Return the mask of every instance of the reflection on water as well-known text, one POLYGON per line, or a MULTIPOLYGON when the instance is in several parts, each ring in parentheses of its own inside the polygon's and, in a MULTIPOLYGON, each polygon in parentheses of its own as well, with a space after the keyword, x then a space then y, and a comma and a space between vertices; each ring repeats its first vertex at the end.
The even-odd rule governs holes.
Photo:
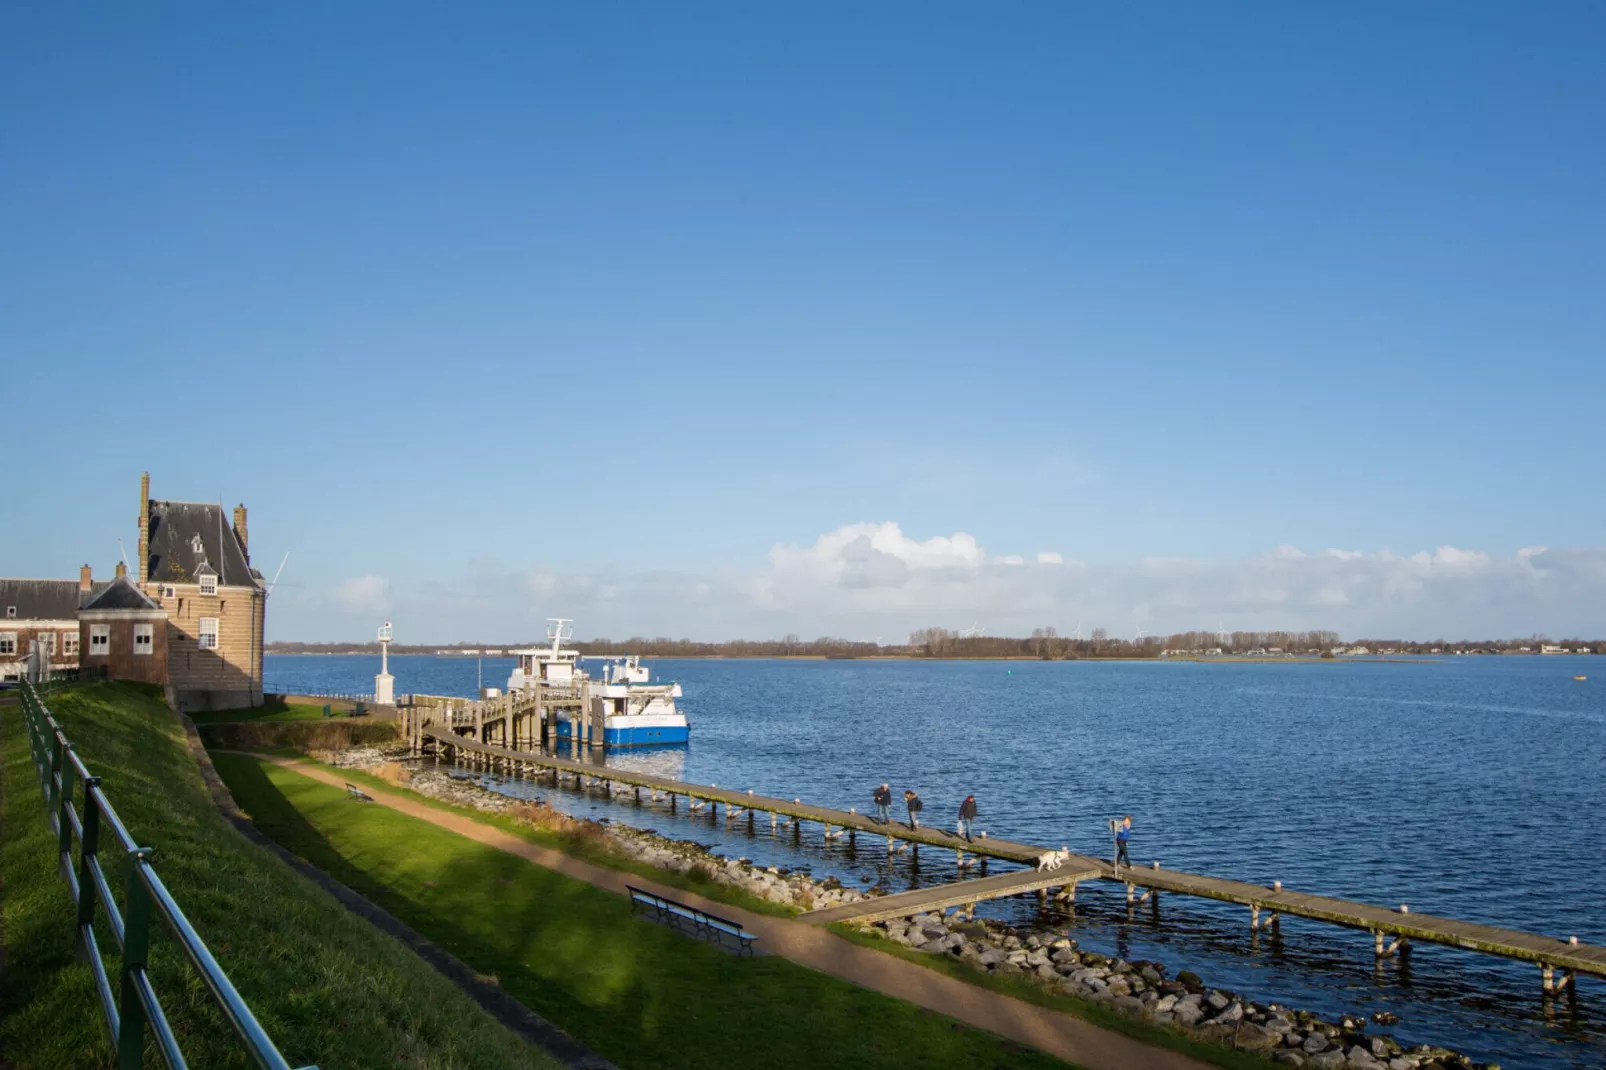
MULTIPOLYGON (((1132 813, 1135 861, 1379 903, 1410 903, 1415 910, 1606 945, 1606 687, 1572 681, 1573 663, 1534 657, 1356 664, 1186 664, 660 661, 653 674, 682 683, 694 727, 690 746, 653 752, 609 752, 606 764, 864 812, 881 781, 921 791, 927 823, 952 828, 959 801, 974 791, 981 807, 978 827, 1000 836, 1108 856, 1107 818, 1132 813)), ((1606 1067, 1605 980, 1582 978, 1580 995, 1544 1000, 1535 966, 1419 943, 1409 960, 1373 965, 1370 935, 1285 917, 1280 937, 1249 932, 1248 909, 1169 895, 1129 911, 1118 885, 1083 884, 1074 917, 1038 913, 1035 896, 985 906, 992 915, 1070 931, 1088 948, 1195 970, 1213 984, 1329 1015, 1387 1009, 1403 1019, 1391 1032, 1407 1042, 1438 1043, 1511 1066, 1606 1067)), ((893 891, 957 877, 952 851, 889 852, 882 836, 824 842, 819 826, 771 829, 766 814, 736 822, 562 789, 550 801, 577 814, 630 822, 739 856, 893 891)), ((357 690, 377 671, 377 658, 268 657, 269 689, 357 690)), ((399 690, 471 695, 477 668, 471 658, 392 658, 399 690)), ((523 780, 507 789, 547 797, 548 787, 523 780)), ((486 659, 485 680, 507 672, 486 659)))

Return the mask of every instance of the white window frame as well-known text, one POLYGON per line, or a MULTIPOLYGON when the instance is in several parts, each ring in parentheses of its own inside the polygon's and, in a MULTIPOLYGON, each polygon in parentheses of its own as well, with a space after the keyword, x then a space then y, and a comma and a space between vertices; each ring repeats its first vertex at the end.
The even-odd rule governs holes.
POLYGON ((147 656, 153 654, 154 644, 154 626, 150 623, 135 623, 133 627, 133 654, 137 656, 147 656))
POLYGON ((173 585, 164 585, 161 589, 160 597, 164 600, 170 601, 176 597, 176 591, 173 585))
POLYGON ((36 640, 48 656, 54 657, 57 652, 57 648, 56 633, 52 631, 39 633, 36 637, 36 640))
POLYGON ((217 592, 217 577, 214 575, 206 575, 204 574, 198 577, 198 581, 200 589, 200 594, 204 596, 215 596, 217 592))
POLYGON ((90 656, 109 656, 110 650, 110 625, 90 623, 90 645, 89 652, 90 656))
POLYGON ((220 618, 212 617, 201 617, 198 622, 197 641, 198 649, 218 649, 219 642, 218 627, 220 618))
POLYGON ((5 615, 7 619, 16 619, 17 615, 17 607, 13 605, 11 606, 7 606, 5 615))
POLYGON ((79 636, 77 632, 68 631, 61 633, 61 649, 63 656, 76 656, 79 652, 79 636))
POLYGON ((16 655, 17 651, 18 632, 0 632, 0 655, 16 655))

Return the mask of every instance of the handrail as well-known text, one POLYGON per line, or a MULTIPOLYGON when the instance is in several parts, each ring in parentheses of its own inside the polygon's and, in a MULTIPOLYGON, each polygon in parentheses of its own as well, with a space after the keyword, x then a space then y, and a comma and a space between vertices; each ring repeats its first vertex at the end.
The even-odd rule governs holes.
POLYGON ((141 1070, 147 1025, 165 1064, 172 1070, 183 1070, 188 1066, 146 971, 152 916, 163 921, 257 1065, 267 1070, 291 1069, 161 880, 150 861, 152 849, 135 841, 103 792, 100 778, 90 773, 31 683, 23 680, 20 691, 32 756, 47 806, 47 821, 56 833, 62 873, 77 906, 77 948, 93 970, 96 991, 114 1045, 118 1070, 141 1070), (97 903, 104 912, 122 957, 116 989, 107 973, 93 925, 97 903), (112 851, 121 853, 125 871, 123 907, 120 911, 99 858, 103 837, 109 837, 112 851), (74 792, 82 785, 82 814, 74 806, 74 792), (74 871, 72 850, 77 837, 78 865, 74 871))

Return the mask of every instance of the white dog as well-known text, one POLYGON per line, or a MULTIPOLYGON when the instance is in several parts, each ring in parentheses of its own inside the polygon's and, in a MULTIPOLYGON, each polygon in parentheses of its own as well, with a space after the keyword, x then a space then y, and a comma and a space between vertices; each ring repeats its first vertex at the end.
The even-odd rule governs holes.
POLYGON ((1070 853, 1067 846, 1063 846, 1059 851, 1050 850, 1039 856, 1037 868, 1040 872, 1046 870, 1057 870, 1069 857, 1070 853))

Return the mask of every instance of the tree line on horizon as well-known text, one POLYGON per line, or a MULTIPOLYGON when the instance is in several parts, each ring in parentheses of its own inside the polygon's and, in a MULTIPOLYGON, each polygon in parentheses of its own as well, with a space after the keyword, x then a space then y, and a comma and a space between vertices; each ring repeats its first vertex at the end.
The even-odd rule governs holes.
MULTIPOLYGON (((1162 656, 1275 654, 1317 656, 1355 647, 1400 654, 1537 652, 1542 645, 1554 643, 1572 650, 1582 647, 1606 655, 1606 640, 1573 638, 1552 640, 1544 636, 1469 641, 1382 639, 1358 639, 1348 643, 1329 630, 1289 631, 1180 632, 1164 636, 1113 637, 1101 626, 1085 637, 1061 635, 1054 626, 1044 626, 1023 637, 988 636, 936 626, 912 631, 906 644, 887 644, 825 636, 807 641, 794 633, 779 639, 712 642, 664 637, 600 638, 572 642, 572 648, 592 656, 717 657, 875 657, 1096 659, 1101 658, 1157 658, 1162 656)), ((270 640, 263 649, 271 654, 379 653, 379 643, 315 643, 270 640)), ((432 654, 438 651, 501 650, 548 646, 547 640, 518 643, 391 644, 392 654, 432 654)))

